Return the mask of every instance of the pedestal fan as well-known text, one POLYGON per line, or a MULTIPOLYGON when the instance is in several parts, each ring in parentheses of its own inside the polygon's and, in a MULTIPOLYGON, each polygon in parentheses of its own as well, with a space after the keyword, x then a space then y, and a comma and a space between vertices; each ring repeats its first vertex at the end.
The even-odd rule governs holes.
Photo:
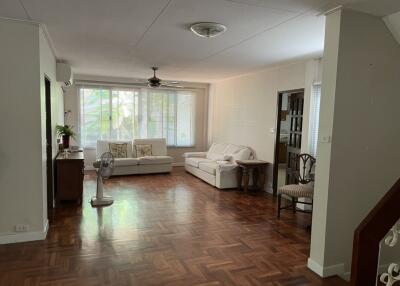
POLYGON ((91 199, 92 206, 105 206, 110 205, 114 202, 111 196, 105 196, 103 193, 103 180, 108 178, 112 175, 114 167, 114 157, 110 152, 106 152, 101 155, 101 159, 93 164, 96 169, 97 167, 97 185, 96 196, 91 199))

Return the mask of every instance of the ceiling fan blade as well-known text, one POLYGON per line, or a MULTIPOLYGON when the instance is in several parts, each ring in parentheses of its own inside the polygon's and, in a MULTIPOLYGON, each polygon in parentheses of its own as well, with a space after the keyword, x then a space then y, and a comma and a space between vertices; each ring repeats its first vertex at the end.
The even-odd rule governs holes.
POLYGON ((165 81, 166 84, 180 84, 180 82, 176 81, 165 81))
POLYGON ((180 88, 184 88, 184 86, 174 85, 165 84, 161 84, 161 86, 165 87, 180 88))

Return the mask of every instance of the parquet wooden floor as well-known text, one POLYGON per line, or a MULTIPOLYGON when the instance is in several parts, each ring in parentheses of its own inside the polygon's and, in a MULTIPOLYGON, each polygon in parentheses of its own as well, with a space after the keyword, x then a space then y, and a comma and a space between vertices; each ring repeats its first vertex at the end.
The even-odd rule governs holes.
POLYGON ((50 216, 50 227, 46 241, 41 241, 0 246, 0 286, 30 286, 119 285, 203 285, 284 286, 307 285, 348 285, 338 278, 322 280, 306 268, 310 238, 306 228, 310 221, 310 216, 301 213, 294 215, 290 212, 283 212, 281 220, 276 219, 275 199, 265 194, 246 194, 235 191, 219 191, 176 167, 172 175, 149 175, 112 178, 105 183, 106 192, 113 195, 115 202, 112 206, 102 209, 93 209, 88 202, 95 191, 95 178, 93 172, 85 176, 83 206, 66 205, 56 209, 50 216))

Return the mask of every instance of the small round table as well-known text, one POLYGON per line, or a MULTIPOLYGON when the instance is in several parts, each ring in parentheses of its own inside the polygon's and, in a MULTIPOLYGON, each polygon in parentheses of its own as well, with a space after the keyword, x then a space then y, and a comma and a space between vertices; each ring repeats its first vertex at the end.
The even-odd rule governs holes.
POLYGON ((266 171, 269 162, 261 160, 237 160, 236 162, 239 166, 237 174, 237 180, 238 190, 242 190, 242 180, 243 182, 243 189, 246 193, 249 189, 249 183, 250 173, 252 173, 253 179, 253 185, 258 189, 263 190, 266 179, 266 171))

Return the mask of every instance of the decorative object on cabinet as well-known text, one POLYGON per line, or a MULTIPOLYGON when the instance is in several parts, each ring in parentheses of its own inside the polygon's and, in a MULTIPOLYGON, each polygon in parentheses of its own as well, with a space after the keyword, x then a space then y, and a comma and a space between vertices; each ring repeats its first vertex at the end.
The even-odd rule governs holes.
POLYGON ((64 149, 69 149, 70 137, 75 138, 76 133, 73 131, 72 126, 66 125, 56 125, 56 131, 58 136, 62 137, 62 141, 63 143, 64 149))

